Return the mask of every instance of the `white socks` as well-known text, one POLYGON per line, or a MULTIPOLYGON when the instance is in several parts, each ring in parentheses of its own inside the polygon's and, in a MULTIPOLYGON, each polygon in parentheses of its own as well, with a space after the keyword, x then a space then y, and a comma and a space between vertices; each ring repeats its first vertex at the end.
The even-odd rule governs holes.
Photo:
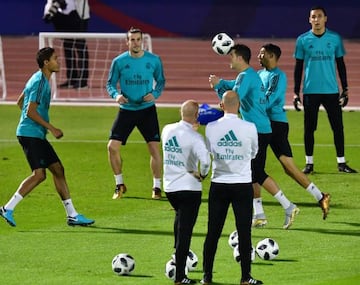
POLYGON ((311 182, 309 186, 305 189, 318 201, 320 201, 321 200, 323 195, 322 194, 321 192, 314 183, 311 182))
POLYGON ((14 210, 14 209, 19 202, 23 199, 23 196, 17 192, 15 192, 15 193, 12 197, 4 207, 5 209, 14 210))
POLYGON ((71 199, 67 199, 62 201, 66 212, 68 217, 74 217, 78 215, 78 214, 74 207, 71 199))
POLYGON ((274 196, 279 202, 285 210, 291 205, 291 203, 286 197, 280 189, 274 196))
POLYGON ((157 188, 161 189, 161 178, 153 178, 153 188, 157 188))
POLYGON ((124 184, 123 179, 123 178, 122 174, 117 174, 119 175, 114 175, 116 185, 124 184))

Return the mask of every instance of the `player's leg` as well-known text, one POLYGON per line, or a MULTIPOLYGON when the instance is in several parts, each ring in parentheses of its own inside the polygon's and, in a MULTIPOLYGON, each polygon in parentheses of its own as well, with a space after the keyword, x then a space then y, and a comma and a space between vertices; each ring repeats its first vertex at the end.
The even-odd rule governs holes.
POLYGON ((162 162, 162 158, 160 152, 160 146, 159 142, 155 142, 153 141, 147 143, 148 148, 150 155, 150 167, 152 171, 153 179, 153 189, 152 198, 155 199, 160 199, 161 197, 161 176, 162 162))
POLYGON ((46 179, 47 156, 46 149, 47 146, 46 141, 40 139, 27 137, 18 137, 18 140, 23 149, 25 155, 30 166, 32 170, 32 173, 29 177, 25 178, 19 186, 17 190, 9 200, 4 206, 0 208, 0 215, 12 226, 17 226, 13 217, 13 212, 18 203, 38 185, 46 179))
POLYGON ((313 161, 314 141, 315 143, 314 137, 314 133, 317 127, 318 117, 318 113, 320 105, 321 99, 321 95, 317 94, 304 94, 303 98, 304 116, 304 139, 306 159, 306 165, 303 171, 305 174, 309 174, 313 172, 313 161))
POLYGON ((64 168, 62 164, 55 151, 48 142, 46 146, 43 151, 47 153, 47 161, 49 161, 48 169, 52 174, 55 187, 61 199, 67 215, 67 221, 68 225, 74 226, 76 225, 85 226, 93 224, 94 220, 89 219, 84 216, 80 214, 76 211, 71 198, 68 186, 66 181, 64 168))
POLYGON ((336 150, 337 157, 338 169, 340 172, 351 173, 356 173, 357 171, 349 167, 346 163, 344 152, 344 134, 343 125, 342 110, 339 104, 338 99, 338 94, 327 94, 323 99, 323 105, 326 111, 333 133, 334 142, 336 150))
POLYGON ((108 159, 112 170, 114 175, 115 183, 115 190, 112 198, 114 199, 121 198, 123 193, 125 193, 127 189, 124 182, 123 175, 123 165, 121 157, 121 150, 122 146, 125 146, 128 137, 134 128, 135 126, 134 116, 135 112, 131 111, 123 110, 119 110, 116 118, 113 124, 107 147, 108 155, 108 159))
POLYGON ((153 177, 152 198, 155 199, 161 199, 161 189, 162 163, 162 158, 160 152, 160 132, 158 119, 155 105, 138 112, 137 126, 140 132, 147 143, 148 150, 150 154, 150 166, 152 173, 153 177))
POLYGON ((283 192, 272 177, 271 177, 265 172, 265 168, 267 147, 270 143, 272 134, 258 134, 259 142, 259 150, 254 160, 255 182, 258 183, 277 200, 285 210, 285 220, 283 228, 288 229, 292 224, 296 215, 300 212, 296 205, 289 201, 283 192))

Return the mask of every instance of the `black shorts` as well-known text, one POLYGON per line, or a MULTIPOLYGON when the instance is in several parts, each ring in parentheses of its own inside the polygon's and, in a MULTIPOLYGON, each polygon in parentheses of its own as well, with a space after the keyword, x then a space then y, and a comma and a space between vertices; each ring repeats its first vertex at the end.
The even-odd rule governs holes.
POLYGON ((270 143, 272 134, 270 133, 265 134, 259 133, 258 134, 258 151, 255 158, 251 161, 252 173, 252 177, 253 183, 259 183, 261 186, 269 175, 265 172, 267 148, 270 143))
POLYGON ((289 143, 288 137, 289 129, 289 124, 284 122, 279 122, 271 121, 272 133, 271 141, 270 142, 270 146, 273 152, 278 159, 282 155, 284 155, 288 157, 292 157, 292 152, 291 147, 289 143))
POLYGON ((131 133, 136 126, 139 130, 146 142, 157 141, 155 142, 160 142, 160 134, 157 113, 155 105, 148 108, 136 111, 132 111, 128 110, 120 109, 111 129, 111 133, 109 139, 121 141, 124 146, 128 138, 131 133))
POLYGON ((61 162, 55 151, 48 141, 46 139, 42 139, 30 137, 26 137, 18 136, 18 140, 22 147, 29 164, 32 170, 43 168, 48 168, 52 163, 61 162))

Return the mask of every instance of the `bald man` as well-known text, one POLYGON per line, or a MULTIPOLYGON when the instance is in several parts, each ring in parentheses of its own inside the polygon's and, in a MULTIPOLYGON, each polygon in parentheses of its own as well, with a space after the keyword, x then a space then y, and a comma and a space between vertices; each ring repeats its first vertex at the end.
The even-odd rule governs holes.
POLYGON ((197 102, 193 100, 188 100, 183 103, 181 107, 181 120, 176 123, 166 125, 163 129, 161 136, 162 140, 163 160, 163 187, 169 202, 175 211, 174 228, 174 241, 176 268, 175 284, 195 284, 196 282, 188 278, 185 273, 186 261, 190 246, 193 228, 195 224, 201 202, 202 186, 201 182, 208 174, 210 167, 210 154, 207 149, 203 137, 196 130, 199 106, 197 102))
POLYGON ((240 284, 263 284, 263 282, 255 279, 250 275, 251 269, 251 228, 253 204, 252 205, 253 195, 251 162, 255 157, 258 150, 258 138, 256 124, 239 119, 238 114, 240 105, 238 93, 231 91, 227 91, 222 95, 221 106, 224 111, 224 117, 208 124, 205 131, 207 145, 213 157, 211 182, 208 201, 208 228, 203 251, 203 271, 204 275, 201 284, 211 284, 213 280, 213 267, 218 241, 221 235, 226 218, 229 206, 232 205, 239 241, 239 247, 241 270, 241 279, 240 284))

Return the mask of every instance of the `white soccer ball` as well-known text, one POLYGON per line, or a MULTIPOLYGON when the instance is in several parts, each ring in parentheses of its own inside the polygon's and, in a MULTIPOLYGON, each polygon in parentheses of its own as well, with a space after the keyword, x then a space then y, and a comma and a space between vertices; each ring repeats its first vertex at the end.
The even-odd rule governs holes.
POLYGON ((279 246, 277 242, 273 239, 269 238, 265 238, 257 243, 256 248, 256 252, 260 258, 264 259, 265 260, 271 260, 277 257, 279 253, 279 246))
POLYGON ((186 263, 186 267, 187 267, 189 271, 194 271, 197 266, 198 262, 198 258, 196 254, 190 249, 187 257, 186 263))
POLYGON ((217 54, 222 55, 227 55, 230 51, 230 49, 234 46, 234 42, 232 38, 225 33, 219 33, 215 35, 212 40, 212 48, 217 54))
MULTIPOLYGON (((239 263, 240 261, 240 255, 238 245, 236 245, 233 250, 233 256, 235 261, 239 263)), ((255 249, 256 248, 252 247, 251 254, 251 261, 253 262, 255 259, 256 254, 255 253, 255 249)))
POLYGON ((238 240, 238 234, 236 230, 232 232, 229 236, 228 243, 231 248, 235 248, 238 244, 239 243, 238 240))
MULTIPOLYGON (((172 258, 166 263, 165 270, 165 276, 170 279, 174 281, 175 281, 176 273, 176 263, 174 259, 172 258)), ((188 273, 188 269, 186 265, 185 270, 185 274, 187 275, 188 273)))
POLYGON ((129 275, 134 270, 135 266, 135 262, 134 258, 130 255, 126 253, 120 253, 113 258, 112 263, 112 271, 118 275, 129 275))

